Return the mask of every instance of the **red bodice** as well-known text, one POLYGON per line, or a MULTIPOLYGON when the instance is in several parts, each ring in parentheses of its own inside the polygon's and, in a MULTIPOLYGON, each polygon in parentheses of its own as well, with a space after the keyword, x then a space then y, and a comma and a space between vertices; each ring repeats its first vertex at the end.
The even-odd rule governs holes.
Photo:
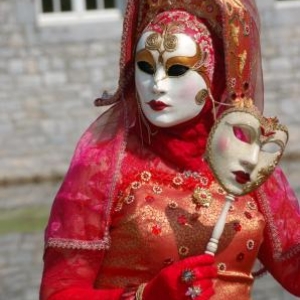
MULTIPOLYGON (((145 170, 137 174, 126 174, 125 190, 119 190, 120 194, 113 210, 110 234, 111 238, 111 248, 105 255, 96 283, 96 288, 104 288, 125 287, 133 284, 137 285, 150 280, 164 267, 186 257, 204 254, 205 249, 211 235, 214 226, 224 204, 225 192, 213 179, 208 169, 204 174, 188 172, 179 174, 169 169, 168 173, 145 170), (196 192, 202 204, 194 204, 196 192)), ((219 249, 216 256, 216 264, 218 268, 218 278, 215 282, 215 296, 211 299, 250 299, 250 293, 253 280, 251 271, 262 241, 265 223, 262 215, 259 211, 254 199, 250 196, 238 197, 230 210, 225 229, 219 245, 219 249)))

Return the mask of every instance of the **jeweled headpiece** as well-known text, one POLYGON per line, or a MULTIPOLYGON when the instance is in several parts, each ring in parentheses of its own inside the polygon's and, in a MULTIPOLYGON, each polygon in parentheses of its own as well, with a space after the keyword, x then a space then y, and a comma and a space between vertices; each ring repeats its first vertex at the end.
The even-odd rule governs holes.
POLYGON ((259 24, 257 8, 254 0, 143 0, 129 0, 124 20, 124 31, 122 41, 122 53, 120 63, 120 74, 119 89, 113 97, 103 100, 96 101, 96 105, 101 105, 110 104, 120 100, 120 96, 125 90, 127 85, 132 83, 133 72, 134 68, 134 57, 135 47, 138 39, 145 28, 158 13, 178 9, 184 10, 197 17, 205 19, 211 27, 215 34, 222 37, 224 50, 226 75, 226 90, 220 101, 230 103, 239 99, 250 98, 261 111, 263 110, 263 90, 259 34, 259 24))
POLYGON ((172 52, 176 50, 178 45, 178 39, 176 34, 185 34, 191 37, 196 43, 198 48, 195 62, 192 67, 192 69, 201 73, 206 81, 209 87, 212 81, 215 62, 214 47, 211 34, 206 25, 197 17, 183 10, 173 10, 171 11, 166 11, 159 14, 146 26, 143 32, 154 32, 147 37, 145 48, 149 50, 156 50, 163 54, 164 51, 168 52, 172 52))

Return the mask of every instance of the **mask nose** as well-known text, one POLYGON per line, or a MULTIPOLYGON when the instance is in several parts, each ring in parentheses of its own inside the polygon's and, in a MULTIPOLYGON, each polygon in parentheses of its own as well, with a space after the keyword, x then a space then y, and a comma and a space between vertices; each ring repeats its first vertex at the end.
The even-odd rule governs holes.
POLYGON ((167 75, 165 70, 163 66, 161 64, 157 69, 154 75, 154 77, 153 92, 156 94, 165 94, 167 91, 167 87, 165 79, 167 78, 167 75))
POLYGON ((259 156, 260 150, 260 149, 259 145, 254 145, 250 152, 245 153, 245 157, 242 160, 242 165, 243 165, 249 169, 248 171, 252 171, 258 163, 259 156))

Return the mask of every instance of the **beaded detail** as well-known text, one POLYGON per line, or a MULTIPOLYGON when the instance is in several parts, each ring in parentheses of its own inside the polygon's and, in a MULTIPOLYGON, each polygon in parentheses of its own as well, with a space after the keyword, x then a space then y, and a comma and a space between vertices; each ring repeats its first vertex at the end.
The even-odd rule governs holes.
POLYGON ((217 266, 218 270, 221 272, 222 272, 226 271, 227 267, 225 263, 219 263, 217 266))

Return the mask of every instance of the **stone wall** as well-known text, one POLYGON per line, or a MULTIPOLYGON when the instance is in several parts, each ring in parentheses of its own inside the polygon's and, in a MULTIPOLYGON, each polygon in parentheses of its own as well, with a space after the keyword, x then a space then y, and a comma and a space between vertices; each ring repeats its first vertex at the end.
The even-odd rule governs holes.
POLYGON ((266 115, 275 115, 279 117, 280 121, 288 126, 289 130, 289 142, 287 146, 283 161, 283 167, 288 175, 290 182, 300 196, 299 182, 300 144, 300 130, 299 132, 300 121, 300 22, 299 16, 300 10, 300 1, 283 1, 265 0, 263 1, 256 1, 261 13, 262 33, 261 40, 262 44, 263 64, 265 88, 265 111, 266 115))
POLYGON ((76 142, 83 131, 99 112, 93 105, 93 100, 104 90, 115 90, 116 82, 121 24, 121 19, 117 22, 96 22, 77 25, 53 26, 38 26, 36 21, 35 2, 31 0, 0 0, 0 161, 0 183, 9 182, 29 181, 33 178, 45 178, 60 176, 65 172, 76 142))

